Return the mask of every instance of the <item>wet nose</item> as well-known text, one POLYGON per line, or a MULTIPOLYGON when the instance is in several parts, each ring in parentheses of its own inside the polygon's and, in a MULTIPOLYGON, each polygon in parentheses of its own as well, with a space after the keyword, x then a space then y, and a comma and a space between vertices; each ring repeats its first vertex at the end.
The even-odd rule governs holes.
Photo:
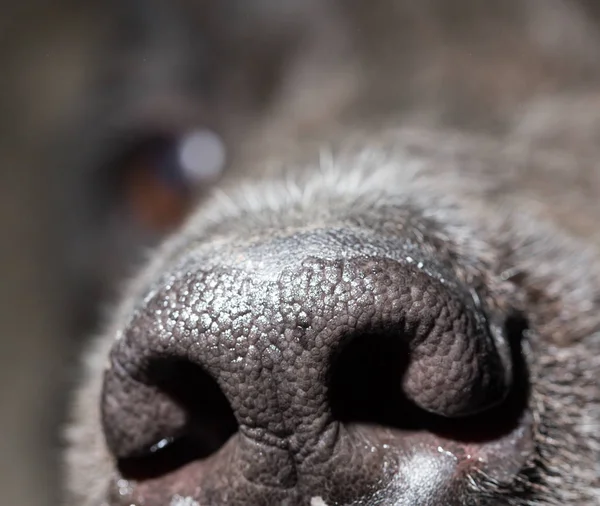
POLYGON ((392 404, 401 402, 437 416, 452 418, 472 414, 501 402, 510 385, 510 365, 499 334, 476 294, 454 279, 450 271, 400 256, 348 254, 337 247, 311 254, 310 246, 297 247, 297 236, 292 245, 283 243, 276 247, 240 250, 218 259, 185 266, 155 283, 114 344, 105 378, 102 411, 107 444, 116 457, 131 457, 191 435, 207 441, 207 455, 215 453, 236 430, 235 451, 228 450, 229 459, 238 459, 235 469, 249 480, 272 486, 297 484, 305 461, 333 459, 337 446, 337 430, 364 400, 392 404), (355 381, 367 366, 380 383, 355 381), (399 399, 386 399, 368 386, 396 395, 399 399))

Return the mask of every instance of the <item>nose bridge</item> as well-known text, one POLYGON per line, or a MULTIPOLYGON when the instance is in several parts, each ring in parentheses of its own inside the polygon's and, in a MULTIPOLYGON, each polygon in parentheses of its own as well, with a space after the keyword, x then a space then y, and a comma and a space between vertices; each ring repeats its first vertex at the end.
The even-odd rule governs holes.
POLYGON ((217 380, 232 404, 241 427, 256 437, 266 438, 269 444, 277 444, 273 438, 300 437, 304 434, 308 440, 311 426, 317 431, 330 420, 327 396, 327 378, 330 359, 341 338, 341 326, 331 324, 336 319, 344 319, 346 292, 336 298, 343 269, 342 262, 323 262, 312 258, 297 265, 287 266, 273 279, 265 279, 259 274, 237 272, 233 276, 230 271, 225 274, 225 283, 234 278, 238 287, 216 291, 221 293, 222 301, 212 299, 203 307, 199 307, 200 313, 216 313, 207 319, 211 323, 197 349, 198 359, 217 380), (218 350, 219 360, 205 360, 212 348, 218 350), (227 324, 227 328, 211 325, 215 321, 227 324))

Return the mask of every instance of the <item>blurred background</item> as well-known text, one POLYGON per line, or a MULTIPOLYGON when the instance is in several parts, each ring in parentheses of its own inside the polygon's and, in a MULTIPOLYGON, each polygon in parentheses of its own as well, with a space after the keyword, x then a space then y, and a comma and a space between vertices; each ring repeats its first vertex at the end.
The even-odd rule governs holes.
POLYGON ((150 248, 175 229, 193 205, 224 177, 236 178, 231 167, 245 146, 274 146, 279 138, 292 137, 334 116, 359 95, 355 114, 388 106, 437 111, 432 120, 476 128, 495 128, 529 96, 598 80, 600 48, 597 26, 600 3, 594 0, 508 0, 484 4, 478 0, 428 1, 397 0, 400 14, 390 19, 388 11, 361 0, 22 0, 3 3, 0 15, 0 505, 43 506, 59 504, 60 426, 64 417, 67 393, 78 375, 78 354, 106 317, 122 285, 144 260, 150 248), (402 44, 392 45, 379 33, 401 33, 402 44), (525 27, 517 38, 507 27, 525 27), (384 72, 390 79, 363 79, 384 72))
POLYGON ((77 356, 88 337, 92 334, 122 280, 132 271, 143 251, 180 222, 190 204, 193 190, 201 191, 216 181, 223 164, 223 145, 219 137, 207 130, 209 119, 196 95, 186 104, 187 91, 207 88, 201 65, 190 65, 186 58, 203 61, 204 41, 181 23, 162 2, 128 2, 45 1, 4 2, 0 19, 0 358, 0 505, 58 505, 60 425, 64 416, 65 394, 77 374, 77 356), (181 158, 183 149, 205 150, 209 159, 205 167, 186 167, 181 158), (183 146, 183 136, 192 123, 200 129, 197 136, 183 146))
POLYGON ((235 154, 236 141, 267 107, 289 52, 296 48, 309 24, 309 14, 325 9, 325 2, 299 1, 270 2, 161 0, 28 0, 3 3, 0 18, 0 505, 41 506, 59 504, 60 447, 67 392, 78 376, 78 357, 88 340, 98 329, 121 287, 158 241, 177 227, 192 205, 220 179, 235 154))

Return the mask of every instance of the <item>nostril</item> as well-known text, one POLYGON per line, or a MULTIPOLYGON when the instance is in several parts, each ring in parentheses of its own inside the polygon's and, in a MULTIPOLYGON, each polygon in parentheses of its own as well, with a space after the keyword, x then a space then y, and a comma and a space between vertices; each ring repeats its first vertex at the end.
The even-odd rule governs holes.
POLYGON ((188 437, 194 440, 206 457, 222 446, 237 429, 237 422, 229 402, 217 383, 201 366, 182 359, 159 359, 150 363, 148 369, 148 377, 158 388, 172 399, 176 404, 184 409, 188 417, 187 426, 188 437))
MULTIPOLYGON (((179 358, 161 358, 151 360, 144 369, 144 385, 155 392, 154 398, 148 398, 144 401, 150 404, 155 403, 155 427, 148 431, 148 418, 143 414, 149 406, 139 406, 140 414, 137 430, 149 432, 153 435, 148 438, 141 437, 142 445, 116 448, 113 440, 113 451, 118 457, 119 469, 125 477, 139 479, 149 478, 165 474, 195 460, 204 459, 217 452, 237 430, 237 422, 229 402, 217 383, 201 366, 179 358), (182 418, 185 420, 175 428, 169 425, 170 420, 182 418), (157 431, 156 427, 163 429, 157 431)), ((117 416, 105 417, 105 432, 109 435, 119 431, 119 424, 131 425, 132 418, 127 412, 123 418, 117 416)), ((136 427, 127 427, 128 433, 135 432, 136 427)), ((135 409, 136 399, 134 395, 131 400, 135 409)))
MULTIPOLYGON (((337 419, 368 420, 405 427, 415 412, 420 416, 425 412, 439 417, 461 418, 489 410, 503 402, 512 386, 513 366, 506 333, 501 322, 507 317, 496 310, 491 317, 478 296, 458 283, 447 279, 443 281, 411 267, 380 261, 368 265, 368 286, 377 288, 379 297, 371 303, 376 315, 354 327, 340 341, 340 351, 334 354, 329 395, 332 409, 337 419)), ((360 307, 353 312, 360 314, 366 309, 360 307)))
POLYGON ((520 348, 520 340, 527 327, 526 322, 518 315, 512 315, 507 318, 503 332, 509 345, 510 360, 513 365, 513 382, 503 401, 498 404, 493 404, 487 409, 464 417, 454 418, 428 412, 411 400, 404 390, 402 381, 408 372, 411 356, 407 339, 391 328, 372 330, 348 336, 338 352, 332 356, 328 381, 328 399, 333 418, 345 424, 366 424, 397 429, 406 433, 426 432, 444 437, 455 441, 478 442, 494 441, 511 432, 522 421, 528 402, 528 379, 520 348))
POLYGON ((196 441, 187 437, 181 437, 173 441, 165 440, 159 442, 146 454, 141 454, 134 457, 125 457, 117 459, 117 467, 122 477, 126 479, 142 480, 146 480, 159 477, 165 475, 182 467, 189 463, 203 458, 204 452, 202 445, 198 445, 196 441))
POLYGON ((334 419, 344 422, 369 422, 389 426, 408 425, 413 417, 407 416, 410 409, 414 410, 402 389, 402 378, 406 371, 409 358, 408 343, 393 332, 382 332, 367 332, 351 338, 333 358, 330 370, 329 389, 329 401, 334 419))

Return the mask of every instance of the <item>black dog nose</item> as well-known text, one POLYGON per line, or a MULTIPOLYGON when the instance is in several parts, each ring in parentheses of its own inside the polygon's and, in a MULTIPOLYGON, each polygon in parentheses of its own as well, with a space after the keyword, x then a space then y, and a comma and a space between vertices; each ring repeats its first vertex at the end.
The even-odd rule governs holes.
POLYGON ((165 276, 149 289, 143 305, 135 309, 129 324, 114 344, 104 386, 103 419, 108 445, 117 457, 127 457, 199 429, 194 424, 219 425, 227 418, 209 414, 229 409, 244 437, 244 449, 252 442, 279 449, 269 454, 279 471, 288 464, 284 454, 320 451, 320 437, 336 418, 331 394, 336 362, 356 339, 368 339, 368 347, 376 349, 382 340, 396 342, 405 355, 403 362, 383 361, 386 381, 396 383, 409 402, 421 409, 442 417, 458 417, 478 412, 502 401, 510 386, 510 363, 498 332, 476 294, 457 281, 449 270, 399 255, 395 258, 371 250, 367 256, 328 243, 317 234, 307 234, 228 251, 218 258, 199 257, 165 276))
POLYGON ((112 352, 112 368, 108 371, 104 412, 110 446, 121 455, 181 432, 187 416, 158 386, 152 372, 160 361, 175 360, 197 364, 217 380, 232 406, 239 424, 267 429, 272 432, 293 431, 302 420, 328 411, 327 381, 333 356, 357 335, 369 333, 375 348, 378 333, 394 334, 405 346, 409 361, 405 371, 398 367, 397 380, 407 397, 423 409, 449 418, 474 413, 500 401, 507 392, 510 366, 496 347, 498 341, 476 298, 455 281, 425 272, 421 263, 366 256, 342 259, 309 257, 286 261, 288 248, 263 257, 255 252, 237 265, 219 266, 205 272, 187 272, 161 289, 140 310, 112 352), (136 422, 122 423, 129 410, 136 422), (140 419, 147 419, 148 427, 140 431, 140 419), (135 427, 135 433, 129 433, 127 427, 135 427))

